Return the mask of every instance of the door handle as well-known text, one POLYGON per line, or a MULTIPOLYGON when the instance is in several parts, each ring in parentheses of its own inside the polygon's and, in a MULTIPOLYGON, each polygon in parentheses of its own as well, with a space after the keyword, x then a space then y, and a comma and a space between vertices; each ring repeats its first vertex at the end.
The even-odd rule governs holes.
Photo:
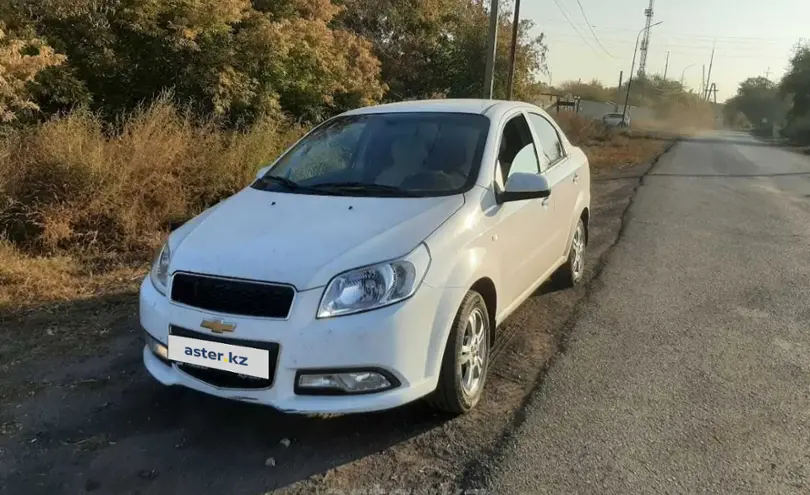
POLYGON ((579 174, 577 173, 575 173, 573 177, 573 183, 575 183, 575 184, 579 182, 579 174))

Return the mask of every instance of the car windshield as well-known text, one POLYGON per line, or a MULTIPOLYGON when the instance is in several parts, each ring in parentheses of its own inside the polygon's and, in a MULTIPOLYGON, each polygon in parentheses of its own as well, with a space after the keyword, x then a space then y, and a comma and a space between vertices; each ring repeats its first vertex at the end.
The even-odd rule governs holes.
POLYGON ((332 119, 318 127, 284 155, 266 174, 254 183, 253 188, 304 194, 356 195, 361 196, 435 196, 455 194, 468 190, 476 180, 489 126, 489 119, 477 114, 427 113, 392 113, 343 116, 332 119))

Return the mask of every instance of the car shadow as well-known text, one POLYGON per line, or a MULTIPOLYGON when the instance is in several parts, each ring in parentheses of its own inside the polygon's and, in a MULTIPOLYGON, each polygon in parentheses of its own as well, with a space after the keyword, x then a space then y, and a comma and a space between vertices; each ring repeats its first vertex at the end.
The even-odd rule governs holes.
POLYGON ((545 295, 557 292, 566 289, 557 284, 552 280, 547 280, 534 291, 530 297, 531 298, 539 297, 545 295))
MULTIPOLYGON (((81 325, 50 347, 40 341, 38 350, 18 364, 28 369, 50 370, 33 376, 23 373, 0 373, 0 394, 6 404, 16 404, 0 412, 0 424, 17 425, 16 432, 0 442, 0 448, 13 457, 9 473, 0 467, 0 485, 4 484, 14 493, 73 493, 88 490, 98 493, 131 493, 147 490, 151 493, 190 493, 219 490, 254 493, 280 488, 381 451, 445 424, 454 417, 438 413, 421 401, 389 411, 327 418, 286 414, 267 407, 216 398, 179 387, 164 387, 152 379, 141 365, 143 342, 137 319, 137 295, 129 294, 49 308, 25 316, 29 321, 18 331, 41 331, 69 321, 89 321, 101 314, 110 313, 105 321, 114 321, 102 339, 95 334, 95 323, 84 326, 93 333, 80 338, 81 325), (82 345, 88 339, 93 345, 82 345)), ((34 344, 34 340, 23 338, 15 351, 34 344)))

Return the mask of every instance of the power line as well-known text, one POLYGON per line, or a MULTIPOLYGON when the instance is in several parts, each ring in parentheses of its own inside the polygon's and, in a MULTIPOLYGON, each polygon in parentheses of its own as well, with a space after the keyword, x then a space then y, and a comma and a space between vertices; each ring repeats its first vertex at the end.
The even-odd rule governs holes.
POLYGON ((569 24, 579 36, 582 40, 594 53, 598 54, 597 50, 596 50, 590 45, 586 39, 580 32, 577 28, 561 5, 558 0, 553 0, 555 4, 563 15, 567 20, 569 24))
MULTIPOLYGON (((771 60, 775 61, 782 60, 786 61, 790 60, 790 57, 785 55, 776 55, 756 54, 750 55, 742 53, 719 52, 715 54, 715 58, 741 58, 754 59, 771 60)), ((692 57, 702 55, 702 53, 691 51, 667 50, 662 49, 653 51, 656 55, 666 53, 666 51, 670 51, 672 55, 680 55, 692 57)), ((576 40, 556 40, 549 37, 549 44, 565 44, 570 45, 583 46, 583 43, 581 43, 576 40)), ((591 46, 584 44, 587 46, 593 50, 591 46)), ((711 47, 707 47, 709 52, 711 47)), ((671 47, 674 45, 668 45, 671 47)))
MULTIPOLYGON (((738 47, 730 46, 728 47, 718 47, 731 51, 745 53, 760 53, 770 48, 764 47, 759 48, 755 47, 744 46, 738 47)), ((710 51, 712 44, 702 45, 693 45, 673 44, 667 41, 665 49, 671 47, 692 50, 701 50, 710 51)), ((635 42, 627 39, 603 38, 601 39, 606 43, 633 45, 635 42)), ((566 33, 549 32, 547 30, 545 33, 550 40, 556 37, 569 37, 576 38, 576 36, 566 33)))
POLYGON ((599 39, 596 34, 587 16, 583 6, 580 0, 576 0, 583 17, 592 35, 595 40, 606 54, 611 58, 615 58, 605 47, 599 39))
MULTIPOLYGON (((712 40, 717 39, 719 43, 722 40, 737 40, 754 42, 757 41, 780 42, 789 42, 798 40, 800 36, 794 37, 749 37, 727 36, 717 36, 709 34, 704 34, 682 33, 677 34, 669 33, 665 31, 661 31, 662 35, 668 35, 672 37, 697 38, 712 40)), ((628 28, 608 27, 599 27, 600 31, 615 31, 636 32, 637 30, 628 28)), ((567 21, 559 19, 548 18, 543 20, 543 24, 548 23, 571 23, 567 21)), ((580 27, 584 23, 574 23, 580 27)))
MULTIPOLYGON (((728 48, 734 48, 754 50, 757 49, 775 49, 771 46, 762 46, 759 44, 737 43, 729 43, 718 40, 718 46, 723 45, 727 45, 728 48)), ((684 40, 674 40, 678 42, 670 45, 670 40, 674 37, 665 35, 661 37, 666 44, 670 46, 676 46, 698 48, 710 48, 713 44, 706 39, 706 44, 681 44, 684 40)), ((607 42, 615 42, 631 44, 635 44, 635 40, 627 38, 603 37, 601 39, 607 42)), ((543 30, 544 33, 548 35, 571 36, 569 33, 557 31, 543 30)), ((704 40, 692 40, 698 43, 702 43, 704 40)))

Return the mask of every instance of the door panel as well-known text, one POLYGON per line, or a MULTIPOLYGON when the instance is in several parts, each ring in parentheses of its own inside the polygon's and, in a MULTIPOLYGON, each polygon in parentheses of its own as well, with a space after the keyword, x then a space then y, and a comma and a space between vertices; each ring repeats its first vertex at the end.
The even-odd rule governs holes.
MULTIPOLYGON (((553 248, 551 243, 552 237, 548 235, 554 215, 553 200, 539 198, 500 204, 495 210, 498 217, 497 232, 501 261, 503 284, 504 307, 508 307, 531 287, 547 269, 548 252, 553 248)), ((494 185, 497 190, 502 190, 510 174, 518 172, 539 174, 540 167, 532 133, 525 116, 519 113, 510 119, 504 127, 494 185)))
POLYGON ((568 157, 564 157, 544 173, 552 187, 553 195, 555 195, 555 223, 556 231, 554 252, 556 259, 564 255, 567 247, 571 230, 578 191, 578 186, 575 180, 578 182, 576 163, 568 157))
POLYGON ((555 199, 555 215, 554 222, 555 230, 553 254, 554 261, 565 255, 574 219, 576 203, 579 189, 579 164, 565 154, 565 150, 556 128, 549 120, 539 114, 531 113, 529 117, 538 140, 538 148, 542 149, 548 163, 547 168, 543 170, 552 188, 552 195, 555 199))

